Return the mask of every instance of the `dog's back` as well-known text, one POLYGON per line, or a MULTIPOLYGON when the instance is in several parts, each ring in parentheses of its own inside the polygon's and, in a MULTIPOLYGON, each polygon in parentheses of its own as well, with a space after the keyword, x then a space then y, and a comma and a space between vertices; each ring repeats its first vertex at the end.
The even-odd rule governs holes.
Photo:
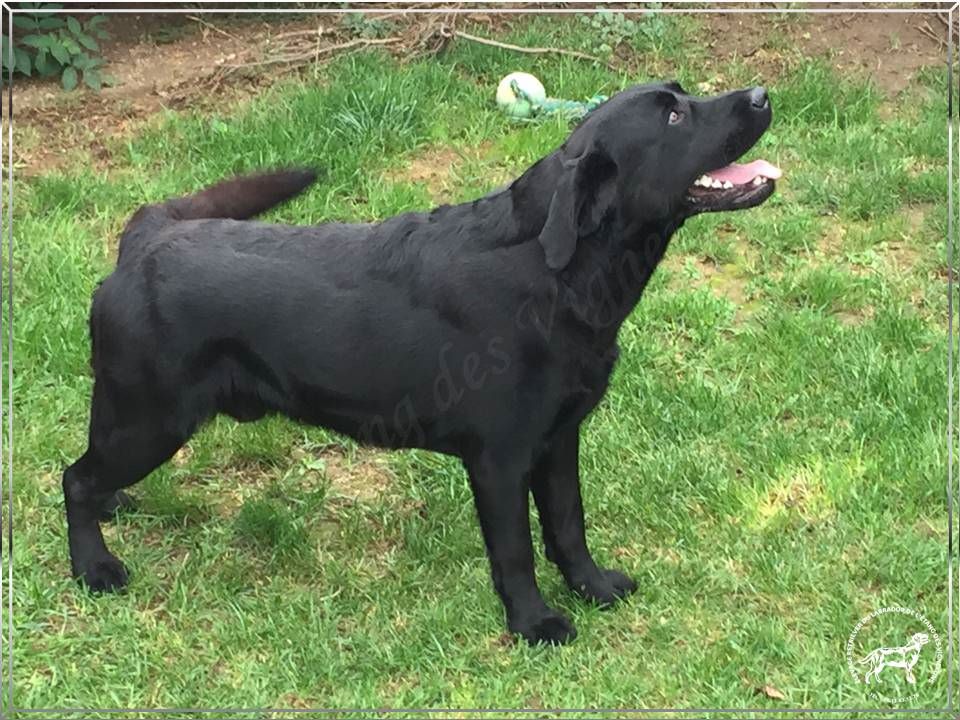
POLYGON ((146 205, 138 209, 127 223, 121 236, 119 248, 120 257, 140 239, 176 221, 210 218, 224 218, 243 220, 254 217, 296 196, 316 181, 317 173, 314 169, 303 168, 299 169, 284 169, 271 172, 247 175, 220 182, 195 194, 172 199, 159 204, 146 205))
POLYGON ((540 253, 537 246, 488 251, 489 239, 460 231, 467 221, 457 215, 475 208, 444 208, 431 213, 407 213, 378 224, 285 225, 243 220, 301 191, 314 176, 305 171, 283 171, 227 181, 198 194, 139 209, 124 230, 118 267, 96 292, 91 315, 94 374, 158 396, 172 396, 187 405, 167 414, 182 417, 188 430, 219 412, 249 421, 274 411, 381 445, 444 447, 444 436, 458 434, 478 420, 461 416, 471 410, 483 416, 486 401, 458 407, 464 364, 483 381, 491 403, 510 364, 505 345, 515 330, 509 323, 518 305, 511 296, 511 283, 530 284, 515 256, 529 255, 534 265, 540 253), (450 388, 436 378, 451 374, 450 388))

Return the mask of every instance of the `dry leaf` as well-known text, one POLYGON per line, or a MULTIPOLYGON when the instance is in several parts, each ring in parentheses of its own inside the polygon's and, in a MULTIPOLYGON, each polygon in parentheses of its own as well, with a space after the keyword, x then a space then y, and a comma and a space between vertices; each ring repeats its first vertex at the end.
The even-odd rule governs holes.
POLYGON ((771 685, 767 684, 762 687, 759 691, 764 695, 769 698, 779 700, 786 700, 785 696, 780 690, 775 687, 771 685))

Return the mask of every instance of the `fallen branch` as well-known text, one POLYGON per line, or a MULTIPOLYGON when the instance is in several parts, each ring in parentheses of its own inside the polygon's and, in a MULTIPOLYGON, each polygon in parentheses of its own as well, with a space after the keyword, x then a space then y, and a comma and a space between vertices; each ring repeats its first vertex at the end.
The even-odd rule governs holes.
POLYGON ((530 48, 497 41, 472 35, 459 30, 453 30, 451 35, 474 42, 486 45, 528 54, 558 54, 603 64, 610 69, 617 69, 613 64, 595 56, 577 51, 551 47, 543 48, 530 48))
POLYGON ((324 34, 325 30, 322 26, 319 26, 314 29, 286 32, 270 36, 269 40, 273 42, 288 38, 305 37, 316 37, 324 34))
POLYGON ((936 16, 939 21, 949 30, 952 32, 956 32, 958 30, 956 23, 953 28, 950 27, 950 23, 947 16, 937 12, 936 16))
MULTIPOLYGON (((336 27, 325 28, 321 25, 314 29, 289 31, 273 35, 269 40, 276 41, 290 38, 307 37, 314 37, 335 31, 336 27)), ((402 13, 396 12, 389 12, 378 15, 365 15, 366 19, 370 21, 380 21, 402 15, 402 13)))
POLYGON ((938 43, 938 47, 941 48, 944 46, 945 42, 944 38, 940 37, 932 30, 926 22, 922 25, 914 25, 915 28, 926 36, 938 43))
POLYGON ((194 21, 224 36, 234 40, 240 40, 237 36, 230 33, 214 25, 198 16, 188 15, 187 19, 194 21))
POLYGON ((377 45, 385 45, 400 42, 403 38, 394 37, 382 39, 359 39, 336 45, 319 48, 299 54, 277 57, 255 62, 221 66, 229 71, 278 64, 285 64, 307 62, 325 55, 349 49, 377 45))

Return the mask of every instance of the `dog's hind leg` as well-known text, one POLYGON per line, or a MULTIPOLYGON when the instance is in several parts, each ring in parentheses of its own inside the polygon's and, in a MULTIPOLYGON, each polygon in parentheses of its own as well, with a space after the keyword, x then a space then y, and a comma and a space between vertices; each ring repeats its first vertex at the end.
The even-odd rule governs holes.
POLYGON ((637 589, 635 582, 617 570, 598 568, 587 547, 579 477, 579 434, 577 425, 559 432, 535 465, 531 475, 531 485, 540 518, 547 557, 558 565, 569 587, 585 598, 607 607, 637 589))
POLYGON ((122 490, 118 490, 107 498, 101 510, 100 515, 100 521, 109 521, 115 518, 119 513, 134 509, 136 505, 132 497, 122 490))
POLYGON ((169 422, 170 416, 161 412, 162 404, 153 399, 124 397, 121 401, 106 392, 99 381, 94 389, 88 450, 64 471, 63 480, 70 555, 73 576, 94 591, 108 591, 120 589, 127 583, 127 572, 124 566, 106 547, 99 523, 104 511, 115 498, 118 491, 135 483, 172 456, 188 438, 192 430, 182 424, 179 428, 169 422))

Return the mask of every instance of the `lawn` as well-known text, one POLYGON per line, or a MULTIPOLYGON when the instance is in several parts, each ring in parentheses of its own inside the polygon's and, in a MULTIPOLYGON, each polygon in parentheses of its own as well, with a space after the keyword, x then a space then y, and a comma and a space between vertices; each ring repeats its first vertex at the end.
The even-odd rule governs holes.
MULTIPOLYGON (((15 703, 16 707, 267 707, 294 708, 883 707, 847 674, 843 647, 858 620, 879 607, 900 604, 925 614, 946 640, 946 159, 944 71, 934 66, 892 103, 863 77, 841 76, 822 58, 795 55, 775 78, 762 77, 745 60, 727 65, 717 91, 762 82, 770 89, 775 123, 748 158, 767 157, 786 171, 773 199, 753 211, 696 217, 681 230, 621 336, 622 355, 608 395, 584 428, 581 460, 589 538, 598 560, 638 579, 639 592, 611 613, 574 599, 538 547, 538 578, 547 600, 573 618, 580 634, 575 643, 561 649, 531 648, 506 636, 466 478, 457 461, 423 452, 380 453, 326 432, 275 419, 244 426, 223 418, 204 429, 176 458, 133 489, 141 507, 106 528, 107 542, 132 570, 128 593, 94 599, 70 581, 59 474, 84 450, 91 383, 86 319, 92 289, 113 267, 118 231, 137 205, 201 187, 236 172, 282 164, 319 164, 327 174, 315 189, 269 216, 283 222, 374 221, 404 211, 475 198, 516 175, 563 140, 570 127, 556 120, 534 125, 510 124, 491 104, 501 75, 521 67, 539 76, 553 96, 580 99, 652 78, 676 77, 691 90, 705 81, 698 20, 669 15, 653 33, 636 37, 633 70, 618 73, 565 56, 526 56, 463 42, 439 57, 401 64, 382 52, 355 53, 278 84, 248 103, 211 112, 167 112, 130 139, 105 140, 115 159, 112 169, 93 172, 83 156, 66 168, 18 181, 15 208, 14 553, 15 703)), ((500 37, 517 44, 594 49, 598 40, 577 20, 532 19, 500 37)), ((915 707, 942 708, 947 694, 945 673, 934 684, 917 684, 915 707)))

